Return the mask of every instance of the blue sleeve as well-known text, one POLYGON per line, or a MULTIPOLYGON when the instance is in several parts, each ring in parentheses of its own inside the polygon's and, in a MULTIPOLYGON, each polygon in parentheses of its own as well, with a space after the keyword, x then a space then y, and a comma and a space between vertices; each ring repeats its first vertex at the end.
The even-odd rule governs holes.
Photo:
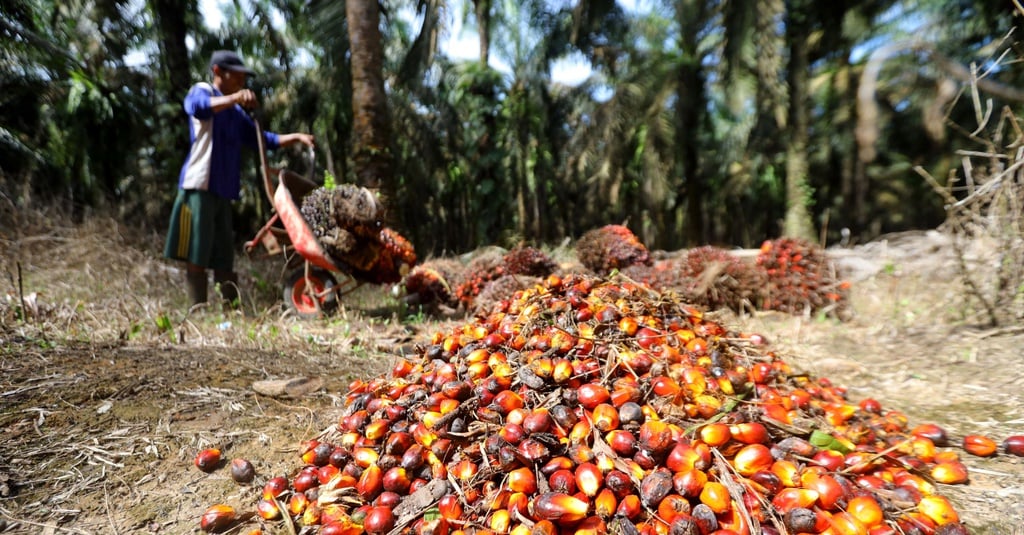
MULTIPOLYGON (((239 111, 239 113, 242 117, 242 125, 243 133, 242 138, 247 146, 254 150, 260 149, 257 142, 255 124, 252 118, 246 113, 239 111)), ((278 136, 275 132, 263 131, 264 142, 267 149, 276 149, 280 147, 278 136)))
POLYGON ((183 105, 187 114, 201 120, 205 120, 209 119, 214 115, 210 104, 212 93, 198 85, 192 87, 185 99, 183 105))

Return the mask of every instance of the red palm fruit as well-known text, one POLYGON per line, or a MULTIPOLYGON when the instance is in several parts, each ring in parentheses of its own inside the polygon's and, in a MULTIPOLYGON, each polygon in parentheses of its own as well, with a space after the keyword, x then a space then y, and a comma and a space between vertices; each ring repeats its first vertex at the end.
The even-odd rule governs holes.
POLYGON ((932 423, 926 423, 918 425, 912 429, 911 434, 916 437, 926 438, 932 442, 935 446, 944 447, 948 445, 948 436, 945 430, 941 427, 932 423))
POLYGON ((528 508, 530 499, 530 495, 520 492, 513 492, 508 497, 506 507, 513 516, 513 518, 519 518, 515 515, 519 515, 523 517, 528 517, 529 513, 528 508))
POLYGON ((537 463, 543 462, 549 458, 550 454, 550 450, 545 444, 533 439, 525 439, 518 445, 517 450, 521 456, 530 462, 537 463))
POLYGON ((370 505, 378 506, 382 506, 394 508, 401 500, 402 496, 395 492, 389 491, 383 491, 370 505))
POLYGON ((664 468, 659 468, 652 471, 643 478, 640 485, 639 493, 642 503, 647 507, 653 509, 657 507, 661 500, 673 491, 672 473, 668 470, 664 468))
POLYGON ((778 476, 768 470, 760 470, 749 476, 752 485, 754 489, 763 494, 773 495, 783 488, 784 488, 778 476))
POLYGON ((864 474, 870 472, 876 467, 877 455, 873 453, 865 451, 853 451, 844 455, 843 470, 848 473, 859 474, 864 474))
POLYGON ((838 471, 845 463, 845 455, 835 450, 825 449, 816 453, 811 460, 811 464, 822 467, 829 471, 838 471))
POLYGON ((549 432, 554 426, 554 421, 548 409, 544 408, 539 408, 530 412, 523 421, 523 429, 529 433, 542 433, 549 432))
POLYGON ((605 441, 617 455, 624 457, 631 457, 636 451, 637 441, 635 437, 631 432, 619 429, 609 431, 605 437, 605 441))
POLYGON ((640 426, 637 446, 643 449, 656 454, 661 454, 673 448, 674 442, 672 435, 672 430, 668 424, 659 420, 650 420, 645 422, 640 426))
POLYGON ((570 524, 581 520, 586 517, 590 505, 584 500, 565 494, 549 492, 541 494, 534 499, 531 505, 531 516, 539 520, 547 520, 561 524, 570 524))
POLYGON ((661 500, 657 507, 657 514, 666 523, 671 524, 682 515, 688 516, 692 509, 688 500, 682 496, 675 494, 670 494, 661 500))
POLYGON ((731 498, 725 486, 721 483, 713 481, 706 483, 699 496, 699 500, 717 514, 722 514, 730 510, 731 498))
POLYGON ((332 445, 326 443, 322 443, 316 440, 304 441, 300 446, 301 457, 302 461, 308 465, 322 466, 328 462, 331 453, 334 449, 332 445))
POLYGON ((674 472, 683 471, 689 469, 693 469, 698 463, 702 462, 701 456, 697 452, 690 444, 682 443, 677 443, 669 453, 665 460, 665 466, 674 472))
POLYGON ((824 510, 831 511, 835 509, 838 501, 843 497, 844 492, 842 487, 835 478, 827 474, 816 474, 813 472, 805 472, 805 477, 802 478, 803 487, 817 492, 818 495, 817 502, 824 510))
POLYGON ((792 424, 792 416, 789 411, 781 405, 773 403, 760 404, 764 416, 772 420, 786 424, 792 424))
POLYGON ((758 422, 742 422, 729 426, 730 433, 733 439, 741 443, 748 444, 763 444, 769 442, 770 438, 766 427, 762 424, 758 422))
POLYGON ((416 443, 413 438, 412 435, 407 432, 392 432, 385 441, 384 448, 384 453, 386 454, 399 456, 405 454, 403 453, 416 443))
POLYGON ((681 387, 675 380, 667 376, 656 376, 652 382, 652 390, 655 395, 663 397, 675 398, 679 394, 681 387))
POLYGON ((549 476, 559 470, 564 470, 571 471, 575 466, 571 459, 565 456, 559 456, 551 459, 541 466, 540 471, 543 474, 549 476))
POLYGON ((1012 435, 1005 438, 1002 444, 1003 451, 1007 454, 1018 456, 1024 456, 1024 435, 1012 435))
POLYGON ((658 465, 658 458, 653 454, 647 450, 643 449, 638 449, 631 459, 644 470, 650 470, 654 468, 658 465))
POLYGON ((933 466, 930 473, 932 478, 939 483, 948 484, 958 484, 967 483, 969 478, 967 469, 965 465, 958 461, 952 461, 938 463, 933 466))
POLYGON ((772 463, 770 470, 779 480, 784 487, 800 487, 800 469, 793 461, 789 461, 784 459, 780 459, 772 463))
POLYGON ((362 523, 363 528, 366 532, 371 534, 386 533, 393 529, 395 524, 395 518, 391 509, 386 507, 376 506, 370 509, 362 523))
POLYGON ((648 327, 640 327, 635 334, 635 337, 639 346, 644 349, 648 349, 653 345, 661 344, 665 338, 664 333, 648 327))
POLYGON ((360 431, 369 421, 370 417, 370 413, 365 410, 359 410, 341 419, 341 428, 346 431, 360 431))
POLYGON ((352 455, 354 462, 360 467, 364 469, 372 465, 376 464, 380 456, 376 450, 366 447, 358 447, 353 450, 352 455))
POLYGON ((529 413, 529 410, 524 408, 517 408, 519 409, 514 409, 508 413, 505 417, 507 423, 513 423, 520 426, 523 426, 526 417, 529 413))
POLYGON ((974 455, 982 457, 986 457, 994 455, 997 450, 997 444, 991 439, 981 435, 968 435, 963 438, 962 443, 964 450, 974 455))
POLYGON ((200 518, 200 526, 203 531, 210 533, 219 533, 228 529, 237 517, 235 511, 231 506, 223 504, 217 504, 206 510, 200 518))
POLYGON ((382 478, 382 486, 387 491, 405 495, 410 489, 411 481, 406 470, 398 465, 389 469, 384 474, 382 478))
POLYGON ((926 516, 933 521, 936 525, 941 526, 946 524, 959 522, 959 518, 957 513, 947 498, 939 495, 930 495, 922 498, 917 505, 918 511, 926 516))
POLYGON ((460 520, 463 514, 463 509, 462 504, 458 496, 453 494, 447 494, 438 501, 438 509, 441 516, 446 519, 451 520, 460 520))
POLYGON ((879 503, 873 495, 859 495, 848 500, 846 510, 849 513, 862 523, 868 529, 882 524, 884 517, 883 511, 879 503))
POLYGON ((697 497, 701 492, 708 481, 706 473, 700 470, 693 468, 688 468, 684 470, 677 472, 673 475, 673 488, 681 495, 691 498, 697 497))
POLYGON ((873 414, 881 414, 882 408, 880 402, 872 398, 866 398, 861 400, 858 405, 860 409, 866 412, 873 414))
POLYGON ((531 360, 529 363, 530 370, 539 377, 543 379, 551 378, 554 370, 554 361, 548 357, 541 357, 531 360))
POLYGON ((282 513, 276 502, 273 500, 261 499, 257 503, 256 510, 257 515, 266 520, 274 520, 280 518, 282 513))
POLYGON ((321 484, 318 479, 317 470, 312 470, 308 471, 304 470, 294 477, 292 481, 292 486, 295 491, 299 493, 303 493, 311 488, 319 486, 321 484))
POLYGON ((577 489, 588 497, 593 497, 598 493, 603 484, 603 475, 595 464, 588 462, 583 462, 577 466, 574 475, 577 489))
POLYGON ((813 490, 802 488, 785 488, 777 493, 773 498, 771 502, 774 508, 783 513, 799 508, 807 509, 814 505, 818 498, 818 492, 813 490))
MULTIPOLYGON (((622 384, 624 385, 617 385, 611 392, 610 397, 610 401, 613 406, 619 409, 627 403, 633 402, 634 405, 641 395, 639 388, 634 385, 622 384)), ((620 409, 620 420, 622 417, 620 409)))
POLYGON ((199 451, 195 457, 194 462, 195 466, 204 472, 210 473, 220 465, 222 458, 220 449, 216 448, 208 448, 199 451))
POLYGON ((700 437, 702 441, 712 447, 719 447, 725 444, 732 438, 729 426, 727 424, 719 422, 715 422, 703 426, 700 430, 700 437))
POLYGON ((604 433, 618 428, 619 424, 618 410, 615 407, 607 403, 602 403, 594 407, 592 415, 592 424, 594 428, 604 433))
POLYGON ((929 535, 933 534, 938 526, 932 519, 920 512, 915 511, 911 511, 899 517, 896 522, 900 533, 923 533, 929 535))
POLYGON ((555 492, 572 495, 576 492, 576 478, 574 473, 566 469, 560 469, 551 474, 548 479, 548 483, 551 490, 555 492))
POLYGON ((437 434, 432 431, 421 422, 416 422, 411 428, 411 433, 416 443, 424 447, 428 448, 439 438, 437 434))
POLYGON ((261 496, 264 500, 272 500, 287 491, 289 486, 288 479, 283 476, 277 476, 270 479, 265 484, 261 496))
POLYGON ((605 482, 605 487, 612 491, 619 500, 633 491, 633 484, 631 478, 626 473, 616 469, 614 469, 606 473, 604 478, 605 482))
POLYGON ((358 494, 367 502, 372 501, 383 489, 383 475, 382 471, 378 465, 371 465, 365 469, 359 478, 356 488, 358 494))
POLYGON ((592 516, 584 519, 580 524, 576 526, 574 535, 604 535, 608 533, 608 529, 607 526, 602 518, 596 516, 592 516))
POLYGON ((579 404, 587 410, 592 410, 600 404, 607 402, 610 398, 610 393, 607 388, 599 384, 593 383, 587 383, 580 386, 577 392, 577 399, 579 404))
POLYGON ((618 503, 617 497, 611 489, 606 487, 600 491, 594 500, 594 511, 596 515, 602 518, 607 519, 615 514, 618 503))
POLYGON ((632 520, 638 519, 643 511, 643 507, 638 496, 634 494, 630 494, 621 498, 616 509, 616 515, 620 515, 632 520))
POLYGON ((513 492, 518 492, 528 494, 534 494, 537 490, 537 484, 536 477, 532 469, 524 467, 512 471, 508 473, 507 486, 513 492))
POLYGON ((469 481, 478 473, 479 469, 478 465, 468 459, 462 459, 448 467, 448 472, 453 476, 463 482, 469 481))
POLYGON ((517 445, 526 437, 526 431, 522 426, 512 423, 507 423, 498 431, 498 435, 510 444, 517 445))
POLYGON ((744 476, 750 476, 759 471, 769 469, 774 462, 769 448, 761 444, 749 444, 736 452, 732 463, 738 473, 744 476))
POLYGON ((772 368, 771 364, 763 362, 755 363, 748 371, 749 380, 756 385, 763 385, 768 383, 773 377, 772 368))

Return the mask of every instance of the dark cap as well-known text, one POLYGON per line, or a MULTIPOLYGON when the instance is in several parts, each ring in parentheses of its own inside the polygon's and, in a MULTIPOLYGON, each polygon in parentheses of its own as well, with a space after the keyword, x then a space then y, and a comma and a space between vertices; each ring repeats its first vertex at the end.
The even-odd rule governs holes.
POLYGON ((212 54, 210 62, 211 69, 215 65, 227 70, 238 72, 242 72, 254 76, 255 72, 245 66, 238 54, 232 51, 226 50, 217 50, 212 54))

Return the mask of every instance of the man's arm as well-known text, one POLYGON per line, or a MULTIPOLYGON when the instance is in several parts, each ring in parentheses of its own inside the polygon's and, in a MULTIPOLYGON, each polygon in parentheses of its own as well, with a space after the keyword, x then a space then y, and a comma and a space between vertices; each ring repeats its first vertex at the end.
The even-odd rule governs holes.
POLYGON ((297 143, 301 143, 311 148, 315 148, 315 140, 313 134, 303 133, 291 133, 287 134, 280 134, 278 137, 278 144, 283 147, 297 143))

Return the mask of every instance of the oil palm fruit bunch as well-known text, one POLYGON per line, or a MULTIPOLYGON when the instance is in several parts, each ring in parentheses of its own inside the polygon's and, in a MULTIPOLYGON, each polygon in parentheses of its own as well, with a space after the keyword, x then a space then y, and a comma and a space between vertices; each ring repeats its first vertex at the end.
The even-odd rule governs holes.
POLYGON ((504 254, 497 251, 488 251, 470 260, 463 272, 461 280, 456 284, 455 293, 460 306, 467 310, 473 310, 473 303, 475 299, 489 282, 508 274, 504 254))
POLYGON ((728 308, 735 311, 760 303, 760 294, 765 286, 765 273, 755 265, 744 261, 724 249, 712 246, 703 246, 689 250, 681 261, 680 271, 683 275, 679 284, 667 287, 680 292, 687 301, 712 309, 728 308))
POLYGON ((522 275, 527 275, 537 277, 546 277, 556 271, 558 267, 554 260, 546 253, 532 246, 521 245, 514 248, 504 255, 503 259, 507 272, 511 274, 522 275))
POLYGON ((942 433, 930 426, 909 428, 906 416, 871 399, 853 403, 842 386, 794 370, 757 335, 734 332, 671 292, 660 293, 623 278, 601 279, 551 276, 465 323, 441 329, 410 358, 397 359, 388 375, 354 381, 344 395, 345 407, 336 424, 300 447, 301 466, 266 483, 255 509, 261 519, 290 522, 291 532, 328 534, 391 533, 458 535, 474 533, 513 534, 771 535, 805 533, 840 535, 950 534, 967 532, 940 485, 966 482, 967 473, 956 452, 935 444, 942 433))
POLYGON ((373 264, 363 275, 368 281, 378 284, 400 282, 405 275, 409 273, 418 260, 413 246, 408 240, 396 231, 388 227, 385 227, 378 232, 379 251, 373 264))
POLYGON ((374 194, 368 190, 351 184, 341 184, 330 188, 320 187, 308 193, 302 200, 300 212, 325 251, 336 261, 361 269, 367 269, 375 263, 380 248, 372 245, 377 242, 381 226, 380 222, 381 208, 374 194))
POLYGON ((414 303, 429 309, 444 307, 455 308, 458 303, 452 283, 462 278, 463 265, 455 259, 438 258, 428 260, 414 267, 403 281, 406 293, 414 303))
POLYGON ((509 273, 487 282, 479 294, 473 299, 473 313, 478 314, 485 313, 502 301, 513 298, 516 292, 532 287, 542 281, 540 277, 513 274, 509 273))
POLYGON ((766 240, 761 247, 755 263, 764 270, 767 281, 763 297, 762 309, 776 310, 793 314, 815 313, 822 312, 844 320, 849 314, 847 291, 850 285, 839 278, 838 269, 827 257, 821 248, 806 241, 788 238, 766 240))
POLYGON ((651 265, 651 260, 648 250, 628 227, 621 225, 607 225, 586 232, 576 242, 576 254, 581 264, 588 269, 599 275, 606 275, 615 270, 620 270, 635 265, 651 265))

